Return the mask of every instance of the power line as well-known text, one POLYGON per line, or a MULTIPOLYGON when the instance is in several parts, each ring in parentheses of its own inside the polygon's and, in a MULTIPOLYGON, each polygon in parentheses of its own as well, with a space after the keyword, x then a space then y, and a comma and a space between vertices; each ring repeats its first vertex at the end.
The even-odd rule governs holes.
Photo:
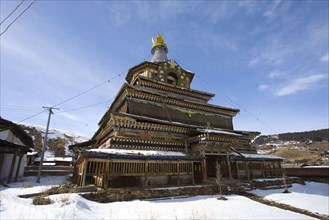
POLYGON ((66 117, 60 116, 60 113, 56 115, 54 115, 54 119, 61 119, 59 120, 63 121, 67 128, 72 127, 73 127, 78 131, 82 131, 81 133, 79 132, 81 134, 85 136, 90 136, 90 137, 94 134, 89 132, 91 131, 89 131, 84 128, 89 127, 89 125, 88 121, 84 121, 80 120, 76 122, 80 123, 84 125, 82 126, 77 127, 75 124, 76 123, 69 122, 69 125, 68 122, 65 118, 66 117))
MULTIPOLYGON (((61 105, 69 101, 82 95, 86 93, 103 85, 104 84, 108 83, 112 80, 116 78, 117 78, 123 74, 121 73, 117 75, 108 80, 105 81, 99 84, 78 94, 63 101, 55 105, 51 106, 52 108, 57 107, 60 105, 61 105)), ((27 120, 41 114, 46 111, 48 110, 44 110, 42 111, 41 111, 20 121, 19 122, 19 123, 27 120)))
POLYGON ((107 103, 112 100, 113 100, 113 98, 111 99, 97 103, 81 107, 71 109, 63 111, 60 111, 64 113, 66 112, 69 112, 83 109, 99 105, 106 103, 107 103))
POLYGON ((121 74, 121 73, 117 75, 112 78, 101 83, 93 87, 78 94, 59 103, 51 107, 55 107, 65 103, 84 94, 90 91, 103 85, 104 84, 108 83, 112 80, 122 75, 121 74))
POLYGON ((34 117, 43 113, 47 111, 48 110, 43 110, 35 114, 24 119, 19 121, 18 123, 20 123, 34 117))
MULTIPOLYGON (((268 128, 276 133, 280 133, 271 127, 266 123, 258 117, 249 111, 241 105, 235 101, 233 100, 227 95, 223 92, 219 91, 216 87, 215 90, 215 91, 221 94, 232 103, 236 105, 245 112, 252 116, 255 119, 268 128)), ((201 76, 199 75, 196 77, 200 79, 205 83, 213 88, 214 88, 210 83, 203 78, 199 77, 201 76)), ((175 59, 177 60, 176 57, 175 59)))
POLYGON ((0 37, 5 33, 14 22, 16 22, 16 20, 22 16, 24 12, 28 10, 36 1, 37 0, 33 0, 19 15, 12 21, 2 33, 0 33, 0 37))
POLYGON ((3 21, 1 21, 0 25, 2 25, 2 23, 6 21, 18 8, 25 0, 22 0, 16 7, 8 16, 3 19, 3 21))

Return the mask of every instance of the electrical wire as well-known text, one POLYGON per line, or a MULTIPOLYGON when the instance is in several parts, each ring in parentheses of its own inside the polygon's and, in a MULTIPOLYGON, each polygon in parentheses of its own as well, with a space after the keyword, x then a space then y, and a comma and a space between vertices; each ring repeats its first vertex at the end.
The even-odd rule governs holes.
MULTIPOLYGON (((208 81, 203 78, 199 77, 201 76, 199 75, 196 77, 198 78, 204 82, 204 83, 208 85, 212 88, 216 88, 214 90, 219 93, 221 94, 232 103, 237 106, 245 112, 252 116, 255 119, 266 127, 275 132, 276 133, 280 133, 274 129, 258 117, 249 111, 240 104, 235 101, 232 99, 227 95, 223 92, 218 90, 217 88, 212 86, 208 81)), ((176 57, 175 59, 177 60, 176 57)), ((179 62, 181 63, 180 60, 179 62)))
MULTIPOLYGON (((116 78, 120 77, 124 71, 121 72, 121 73, 113 77, 108 80, 101 82, 103 83, 97 84, 97 85, 82 92, 67 99, 55 105, 51 106, 51 108, 58 107, 58 106, 63 104, 82 95, 103 85, 110 82, 116 78)), ((41 114, 48 110, 43 110, 33 115, 23 119, 20 121, 19 122, 19 123, 25 121, 34 117, 41 114)), ((86 107, 82 107, 80 108, 84 108, 86 107)))
POLYGON ((33 115, 23 119, 23 120, 18 121, 18 123, 20 123, 34 117, 39 115, 49 110, 43 110, 33 115))
POLYGON ((71 109, 63 111, 60 111, 64 113, 67 112, 75 111, 83 109, 88 108, 99 105, 110 102, 112 99, 113 101, 113 98, 111 99, 97 103, 81 107, 71 109))
POLYGON ((0 25, 4 24, 2 23, 4 22, 17 10, 20 5, 22 5, 22 3, 26 0, 22 0, 11 13, 0 22, 0 25))
POLYGON ((10 23, 2 33, 0 33, 0 37, 9 29, 12 24, 18 20, 18 18, 20 18, 24 13, 26 11, 37 1, 35 0, 33 0, 18 16, 10 23))
POLYGON ((122 75, 121 74, 121 73, 117 75, 112 78, 101 83, 93 87, 78 94, 61 102, 51 107, 56 107, 65 103, 82 95, 86 93, 103 85, 104 84, 108 83, 114 79, 122 75))

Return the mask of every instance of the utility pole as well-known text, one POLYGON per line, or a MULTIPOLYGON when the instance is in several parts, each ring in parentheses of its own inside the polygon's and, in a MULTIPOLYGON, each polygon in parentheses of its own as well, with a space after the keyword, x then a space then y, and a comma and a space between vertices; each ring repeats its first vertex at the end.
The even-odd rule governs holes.
POLYGON ((41 156, 39 166, 37 178, 37 183, 40 183, 41 174, 43 161, 44 159, 44 155, 46 146, 47 138, 49 127, 50 122, 51 114, 53 114, 53 109, 59 110, 59 108, 49 107, 45 107, 43 106, 44 109, 48 109, 48 113, 49 112, 47 124, 46 131, 43 143, 42 153, 41 156))

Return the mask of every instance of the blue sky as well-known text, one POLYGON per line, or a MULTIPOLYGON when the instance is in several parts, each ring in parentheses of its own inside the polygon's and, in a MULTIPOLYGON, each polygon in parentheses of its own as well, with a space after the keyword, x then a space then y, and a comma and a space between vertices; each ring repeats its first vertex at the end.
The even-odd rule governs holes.
MULTIPOLYGON (((1 117, 17 122, 43 111, 42 106, 54 106, 112 78, 116 78, 58 106, 60 110, 55 110, 51 122, 51 127, 77 132, 91 136, 98 127, 98 122, 106 111, 122 84, 129 68, 151 58, 151 41, 158 33, 162 34, 169 49, 168 57, 177 61, 182 67, 195 73, 191 88, 217 94, 210 103, 242 109, 234 119, 234 128, 240 130, 260 131, 265 134, 310 130, 328 128, 328 1, 160 1, 53 1, 37 0, 1 37, 1 117)), ((1 21, 21 2, 5 0, 1 2, 1 21)), ((46 125, 48 112, 44 112, 23 122, 32 124, 46 125)), ((1 32, 31 2, 26 0, 14 14, 1 25, 1 32)))

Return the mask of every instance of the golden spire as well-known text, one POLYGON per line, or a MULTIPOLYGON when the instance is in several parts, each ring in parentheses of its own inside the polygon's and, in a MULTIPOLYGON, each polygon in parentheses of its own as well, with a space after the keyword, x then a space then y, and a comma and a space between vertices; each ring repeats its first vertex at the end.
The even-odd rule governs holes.
POLYGON ((167 50, 167 47, 163 39, 161 34, 158 34, 155 42, 153 42, 152 49, 156 46, 164 46, 167 50))
POLYGON ((152 44, 151 54, 153 55, 151 62, 164 62, 168 60, 167 55, 168 49, 161 35, 162 34, 158 34, 155 43, 152 37, 153 46, 152 44))

